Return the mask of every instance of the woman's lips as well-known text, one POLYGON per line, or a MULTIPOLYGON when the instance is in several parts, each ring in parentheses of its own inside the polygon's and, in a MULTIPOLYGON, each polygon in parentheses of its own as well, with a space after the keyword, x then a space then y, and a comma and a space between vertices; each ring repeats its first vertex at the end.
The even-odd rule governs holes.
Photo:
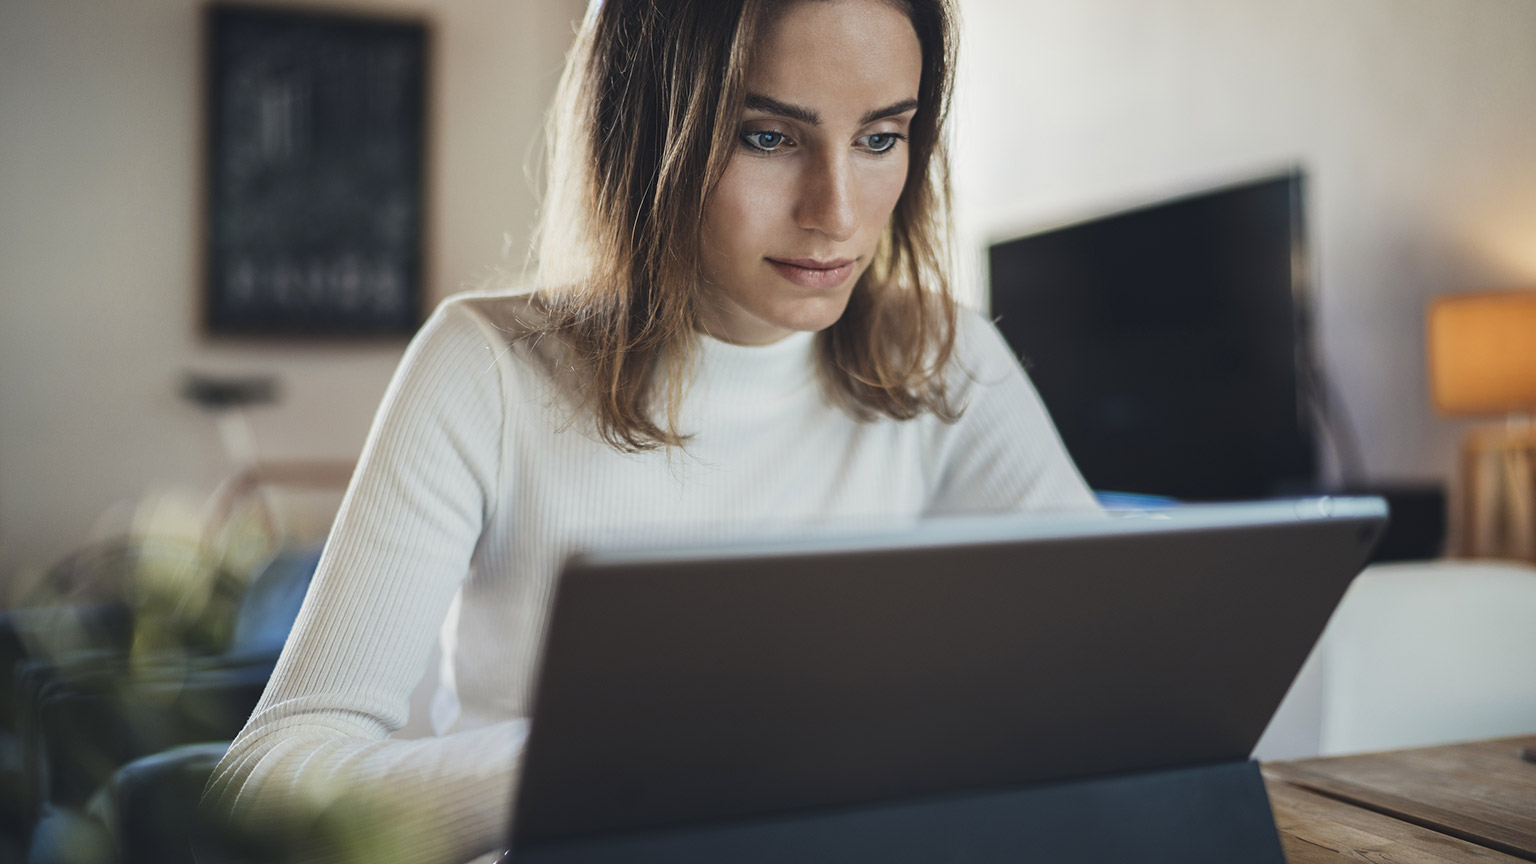
POLYGON ((820 261, 813 259, 777 259, 767 258, 768 263, 785 279, 799 286, 809 288, 831 288, 842 284, 850 275, 855 259, 840 259, 825 261, 820 261))

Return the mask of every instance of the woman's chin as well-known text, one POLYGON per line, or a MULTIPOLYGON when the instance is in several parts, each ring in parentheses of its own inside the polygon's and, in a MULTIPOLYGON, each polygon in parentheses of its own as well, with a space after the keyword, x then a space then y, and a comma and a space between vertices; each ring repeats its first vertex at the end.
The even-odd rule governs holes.
POLYGON ((746 345, 764 345, 779 341, 795 332, 817 332, 832 326, 844 314, 849 298, 848 292, 836 291, 810 297, 773 298, 779 302, 758 303, 727 302, 705 312, 700 323, 701 331, 724 341, 746 345))
POLYGON ((848 299, 845 293, 836 297, 818 298, 811 300, 802 300, 752 316, 761 335, 776 334, 769 338, 758 340, 755 344, 764 344, 781 339, 795 332, 818 332, 832 326, 842 315, 846 308, 848 299))

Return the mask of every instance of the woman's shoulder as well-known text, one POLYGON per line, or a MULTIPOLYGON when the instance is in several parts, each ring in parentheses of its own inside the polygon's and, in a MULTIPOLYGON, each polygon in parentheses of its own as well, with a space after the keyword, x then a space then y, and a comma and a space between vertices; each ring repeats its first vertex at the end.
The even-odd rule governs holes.
POLYGON ((993 320, 982 313, 967 306, 958 306, 956 311, 954 351, 952 355, 953 371, 958 373, 962 382, 994 383, 998 377, 1008 377, 1022 372, 1019 357, 998 330, 993 320))
POLYGON ((464 328, 468 324, 496 342, 510 346, 546 330, 548 316, 537 292, 530 289, 511 289, 492 291, 480 289, 453 294, 442 300, 429 318, 424 330, 464 328))
POLYGON ((551 314, 547 302, 538 291, 530 289, 511 289, 491 291, 481 289, 450 295, 441 302, 423 327, 419 339, 429 342, 455 341, 476 343, 497 359, 525 372, 540 371, 545 373, 570 366, 567 347, 551 327, 551 314))

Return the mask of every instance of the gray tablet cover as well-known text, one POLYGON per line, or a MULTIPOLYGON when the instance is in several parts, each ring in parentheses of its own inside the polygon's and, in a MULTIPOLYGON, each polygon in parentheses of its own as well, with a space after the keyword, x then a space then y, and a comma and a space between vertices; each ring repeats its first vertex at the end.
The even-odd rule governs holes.
POLYGON ((1138 518, 1036 519, 993 517, 925 523, 903 534, 761 540, 717 547, 588 553, 569 561, 557 590, 515 808, 514 833, 518 845, 626 831, 956 794, 1045 782, 1246 759, 1386 520, 1382 500, 1337 498, 1184 508, 1138 518))

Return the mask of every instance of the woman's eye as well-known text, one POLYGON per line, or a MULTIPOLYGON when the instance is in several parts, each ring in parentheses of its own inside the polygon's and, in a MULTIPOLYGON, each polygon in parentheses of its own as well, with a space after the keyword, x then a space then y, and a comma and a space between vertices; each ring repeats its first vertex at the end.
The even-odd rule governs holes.
POLYGON ((883 153, 891 150, 903 136, 892 133, 877 133, 863 137, 863 144, 869 150, 876 153, 883 153))
POLYGON ((742 134, 742 138, 754 149, 765 152, 771 152, 777 149, 785 139, 784 133, 761 131, 751 131, 742 134))

